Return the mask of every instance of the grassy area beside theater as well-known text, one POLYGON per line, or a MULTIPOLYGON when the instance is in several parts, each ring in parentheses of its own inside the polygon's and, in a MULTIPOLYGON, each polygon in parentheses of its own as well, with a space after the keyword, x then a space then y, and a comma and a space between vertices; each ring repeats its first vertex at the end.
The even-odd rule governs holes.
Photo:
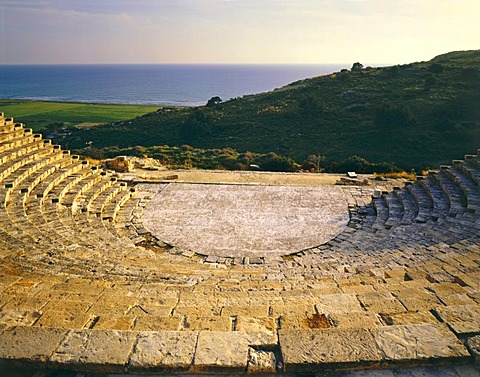
POLYGON ((23 100, 17 99, 0 99, 0 112, 4 112, 8 116, 14 117, 16 121, 24 123, 30 128, 37 132, 50 128, 67 127, 71 127, 82 123, 91 125, 122 121, 133 119, 144 114, 158 110, 159 106, 111 104, 73 103, 52 102, 23 100))

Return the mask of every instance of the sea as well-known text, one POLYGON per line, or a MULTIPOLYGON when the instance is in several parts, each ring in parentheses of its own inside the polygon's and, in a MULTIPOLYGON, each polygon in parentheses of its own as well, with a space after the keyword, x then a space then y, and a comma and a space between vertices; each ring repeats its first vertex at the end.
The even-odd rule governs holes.
POLYGON ((296 81, 335 72, 347 67, 341 64, 333 65, 320 64, 315 65, 152 65, 0 65, 0 98, 68 102, 159 105, 168 106, 203 106, 211 97, 218 96, 224 101, 248 95, 270 91, 296 81))

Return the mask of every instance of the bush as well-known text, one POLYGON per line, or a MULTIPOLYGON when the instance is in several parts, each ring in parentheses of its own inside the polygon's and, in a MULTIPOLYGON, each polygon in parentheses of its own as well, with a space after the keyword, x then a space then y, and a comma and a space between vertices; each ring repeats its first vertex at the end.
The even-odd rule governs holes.
POLYGON ((415 124, 416 120, 415 115, 408 105, 404 104, 399 104, 385 103, 378 106, 375 112, 374 124, 378 127, 385 128, 389 128, 394 127, 394 128, 410 126, 415 124))
POLYGON ((264 156, 259 163, 261 170, 267 171, 284 172, 293 172, 298 171, 298 167, 296 163, 290 158, 278 155, 272 152, 264 156))

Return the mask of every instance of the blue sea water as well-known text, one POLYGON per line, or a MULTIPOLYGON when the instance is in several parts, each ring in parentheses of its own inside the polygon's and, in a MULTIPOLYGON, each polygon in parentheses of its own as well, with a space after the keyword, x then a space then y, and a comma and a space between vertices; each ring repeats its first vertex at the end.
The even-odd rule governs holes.
POLYGON ((269 91, 299 80, 335 72, 347 67, 343 65, 15 65, 0 65, 0 98, 25 99, 66 102, 77 102, 193 106, 204 105, 212 96, 219 96, 224 100, 269 91))

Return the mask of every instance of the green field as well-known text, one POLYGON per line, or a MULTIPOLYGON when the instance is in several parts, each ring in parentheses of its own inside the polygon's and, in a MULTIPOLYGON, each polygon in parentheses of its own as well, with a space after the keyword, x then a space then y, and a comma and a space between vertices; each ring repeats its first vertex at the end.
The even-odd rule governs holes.
POLYGON ((4 112, 6 116, 14 117, 15 121, 25 123, 27 127, 31 128, 36 132, 45 129, 48 125, 62 123, 67 127, 74 126, 83 123, 91 123, 95 124, 121 121, 135 118, 142 115, 158 110, 159 106, 105 104, 69 103, 50 102, 7 99, 0 99, 0 112, 4 112))

